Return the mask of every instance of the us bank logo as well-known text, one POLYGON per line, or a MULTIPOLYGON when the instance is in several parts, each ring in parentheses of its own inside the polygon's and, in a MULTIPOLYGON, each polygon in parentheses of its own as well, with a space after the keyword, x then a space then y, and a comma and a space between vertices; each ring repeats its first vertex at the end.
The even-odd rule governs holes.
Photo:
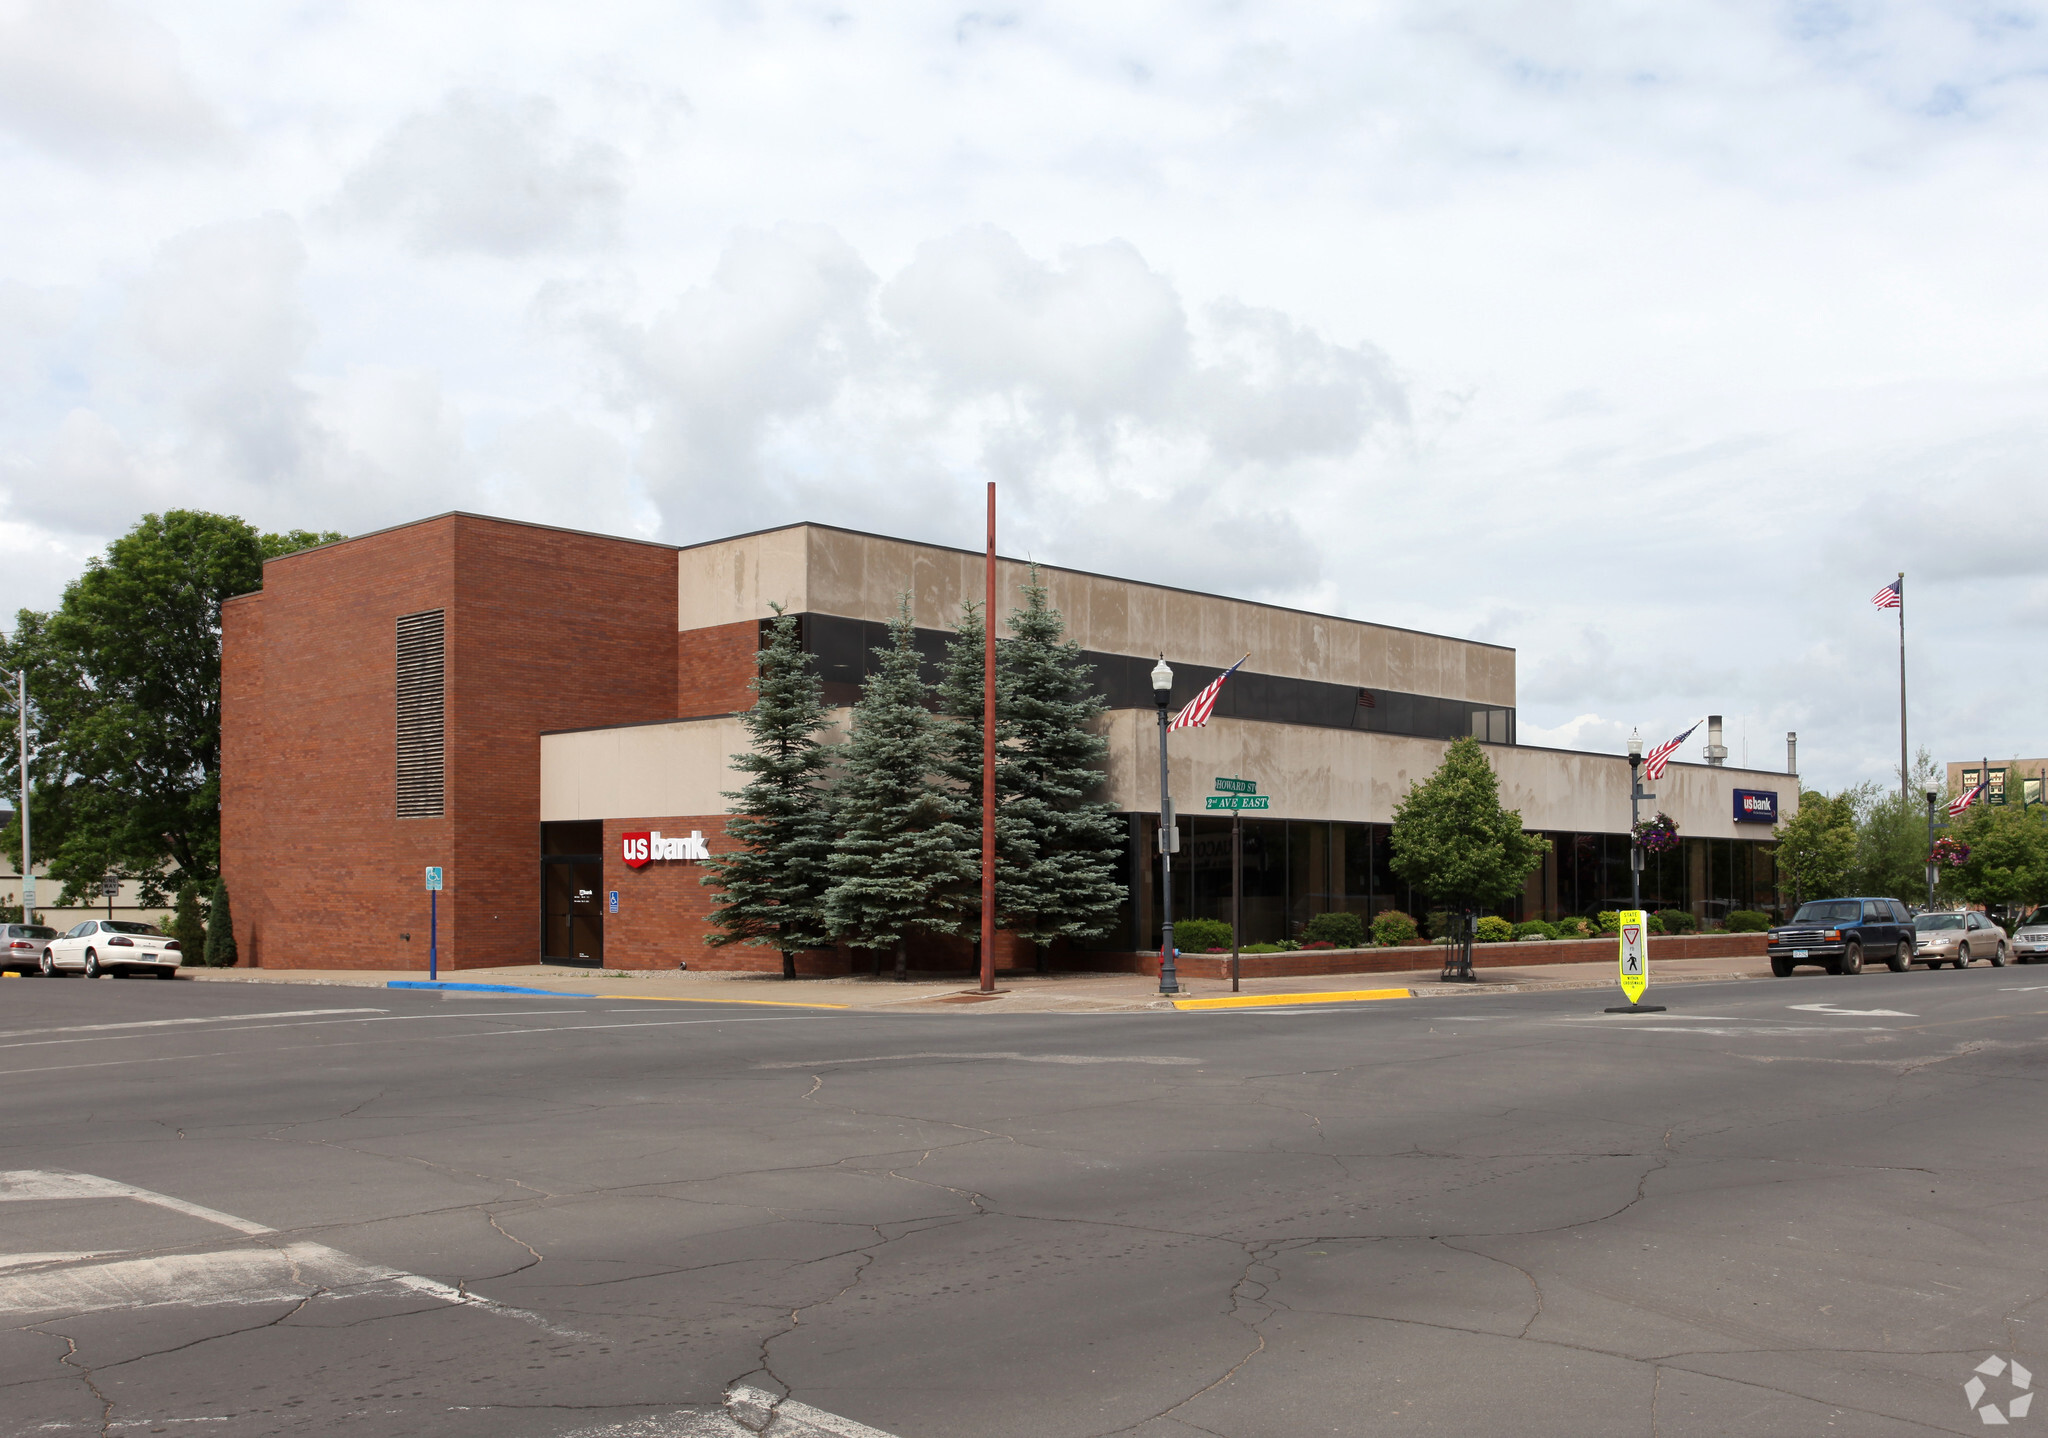
POLYGON ((708 848, 701 831, 694 831, 687 837, 662 835, 658 830, 621 833, 622 860, 630 868, 639 869, 654 861, 701 861, 709 858, 708 848))
POLYGON ((1964 1387, 1965 1397, 1985 1426, 2007 1426, 2011 1421, 2028 1416, 2033 1395, 2031 1391, 2031 1372, 2015 1361, 2009 1361, 1995 1354, 1978 1365, 1964 1387), (2007 1398, 2002 1408, 1998 1399, 2007 1398))

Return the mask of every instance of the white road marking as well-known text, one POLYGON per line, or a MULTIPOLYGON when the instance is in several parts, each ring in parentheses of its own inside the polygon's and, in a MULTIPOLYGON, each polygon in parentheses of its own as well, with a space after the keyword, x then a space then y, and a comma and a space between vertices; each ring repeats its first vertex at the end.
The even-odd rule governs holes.
MULTIPOLYGON (((371 1018, 317 1019, 286 1023, 245 1023, 229 1028, 213 1028, 205 1031, 207 1036, 286 1027, 313 1027, 331 1024, 356 1024, 480 1018, 493 1020, 511 1016, 577 1014, 590 1012, 584 1009, 569 1010, 485 1011, 411 1015, 392 1015, 380 1010, 365 1011, 380 1016, 371 1018)), ((33 1039, 12 1043, 0 1043, 0 1049, 114 1041, 125 1038, 155 1037, 154 1035, 102 1034, 84 1037, 56 1039, 33 1039)), ((26 1032, 69 1032, 69 1030, 46 1030, 26 1032)), ((356 1012, 344 1010, 323 1012, 356 1012)), ((217 1022, 228 1022, 225 1017, 217 1022)))
MULTIPOLYGON (((523 1321, 562 1338, 591 1339, 595 1336, 557 1326, 536 1314, 493 1301, 429 1278, 365 1262, 321 1244, 305 1242, 196 1255, 174 1255, 67 1267, 14 1276, 0 1275, 0 1312, 93 1311, 174 1303, 199 1304, 269 1302, 342 1286, 393 1286, 453 1305, 474 1307, 523 1321), (268 1275, 281 1261, 291 1275, 285 1287, 268 1275), (333 1276, 331 1281, 302 1281, 302 1272, 308 1269, 333 1276)), ((20 1170, 0 1173, 0 1201, 124 1198, 191 1216, 257 1239, 281 1236, 275 1228, 174 1197, 94 1175, 61 1171, 20 1170)))
POLYGON ((578 1428, 563 1438, 893 1438, 885 1432, 788 1398, 778 1401, 774 1395, 742 1384, 727 1392, 724 1411, 682 1410, 659 1416, 578 1428))
POLYGON ((1168 1056, 1147 1057, 1135 1056, 1033 1055, 1013 1052, 917 1052, 856 1058, 763 1062, 751 1066, 757 1069, 806 1069, 831 1066, 926 1059, 996 1060, 1065 1065, 1131 1064, 1173 1066, 1194 1065, 1204 1062, 1201 1058, 1168 1056))
POLYGON ((209 1024, 280 1018, 321 1017, 338 1014, 387 1014, 389 1010, 381 1008, 329 1008, 323 1009, 209 1016, 39 1028, 0 1032, 0 1039, 50 1034, 96 1032, 209 1024))
POLYGON ((1819 1003, 1792 1005, 1786 1007, 1794 1010, 1844 1016, 1878 1016, 1917 1017, 1917 1015, 1888 1009, 1849 1009, 1837 1007, 1828 1003, 1819 1003))

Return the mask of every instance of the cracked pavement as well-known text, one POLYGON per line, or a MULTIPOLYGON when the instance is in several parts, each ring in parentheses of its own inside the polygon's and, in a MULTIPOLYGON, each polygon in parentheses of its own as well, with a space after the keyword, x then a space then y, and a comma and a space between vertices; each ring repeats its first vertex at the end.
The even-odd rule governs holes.
POLYGON ((1993 1352, 2048 1373, 2041 1094, 2048 991, 2012 969, 1693 985, 1663 993, 1670 1015, 1606 1017, 1601 995, 1567 991, 1199 1013, 825 1012, 293 986, 10 980, 0 1061, 10 1077, 0 1211, 0 1434, 270 1434, 623 1435, 856 1433, 913 1438, 1081 1438, 1423 1433, 1741 1435, 1980 1432, 1961 1385, 1993 1352))

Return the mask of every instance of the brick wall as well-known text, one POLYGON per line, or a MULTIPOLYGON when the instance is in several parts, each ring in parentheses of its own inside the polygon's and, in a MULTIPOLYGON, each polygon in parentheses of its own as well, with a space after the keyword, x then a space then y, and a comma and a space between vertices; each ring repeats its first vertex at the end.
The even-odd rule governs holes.
POLYGON ((683 631, 677 635, 677 661, 676 718, 740 712, 753 707, 755 697, 749 686, 756 673, 755 656, 760 646, 759 624, 753 620, 683 631))
POLYGON ((676 553, 667 548, 464 515, 446 515, 269 563, 263 592, 228 604, 223 637, 223 857, 244 963, 281 967, 424 968, 427 908, 421 870, 438 863, 449 871, 441 912, 442 963, 454 969, 537 959, 539 732, 554 729, 674 718, 676 553), (395 618, 434 607, 447 610, 446 806, 443 818, 398 820, 395 815, 395 618))

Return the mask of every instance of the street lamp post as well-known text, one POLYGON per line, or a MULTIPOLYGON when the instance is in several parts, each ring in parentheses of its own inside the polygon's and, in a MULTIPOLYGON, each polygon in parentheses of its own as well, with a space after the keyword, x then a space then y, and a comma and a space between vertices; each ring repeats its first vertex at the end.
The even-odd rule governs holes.
POLYGON ((1640 910, 1642 906, 1641 881, 1643 866, 1643 851, 1636 827, 1640 822, 1640 804, 1657 796, 1642 790, 1640 778, 1644 749, 1639 733, 1633 729, 1628 744, 1628 756, 1631 769, 1631 837, 1630 855, 1632 890, 1632 908, 1640 910))
POLYGON ((1179 992, 1175 960, 1172 890, 1172 857, 1178 846, 1178 837, 1173 815, 1168 765, 1169 706, 1173 673, 1162 657, 1151 672, 1159 725, 1160 817, 1159 843, 1161 852, 1163 916, 1159 993, 1174 994, 1179 992))
POLYGON ((1933 910, 1935 903, 1936 868, 1933 859, 1935 812, 1938 796, 1937 792, 1931 789, 1924 792, 1927 822, 1927 849, 1928 855, 1925 871, 1928 910, 1933 910))

